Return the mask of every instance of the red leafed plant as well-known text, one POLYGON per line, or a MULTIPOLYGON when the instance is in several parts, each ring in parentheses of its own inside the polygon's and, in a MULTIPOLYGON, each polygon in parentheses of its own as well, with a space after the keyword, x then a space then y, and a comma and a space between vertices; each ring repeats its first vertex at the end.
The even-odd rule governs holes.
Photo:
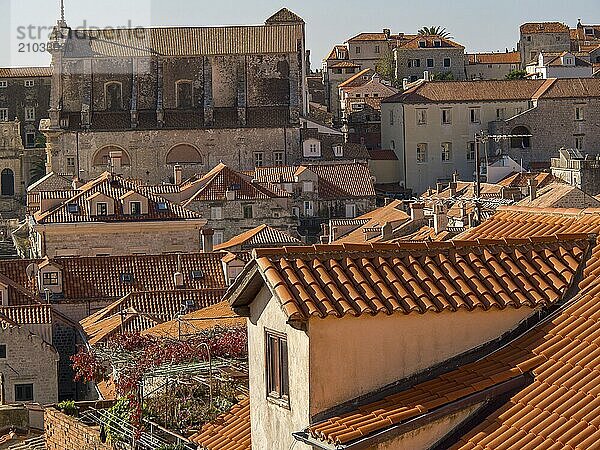
POLYGON ((106 367, 118 365, 112 358, 128 361, 119 368, 118 376, 113 377, 118 396, 126 397, 131 408, 131 423, 138 431, 141 427, 142 407, 138 393, 141 381, 145 373, 166 364, 178 364, 208 360, 207 345, 210 350, 210 356, 231 359, 247 358, 247 331, 245 327, 212 330, 184 341, 144 336, 137 334, 118 334, 110 340, 100 352, 97 348, 81 349, 71 358, 75 374, 75 381, 98 382, 107 379, 109 374, 106 367))

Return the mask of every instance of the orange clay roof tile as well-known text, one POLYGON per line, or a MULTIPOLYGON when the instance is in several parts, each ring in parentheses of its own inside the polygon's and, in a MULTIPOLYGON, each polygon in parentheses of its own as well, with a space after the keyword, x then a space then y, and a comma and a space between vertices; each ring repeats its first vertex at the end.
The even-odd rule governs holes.
POLYGON ((192 442, 199 444, 200 448, 207 450, 251 450, 250 421, 250 405, 249 398, 245 398, 235 405, 234 405, 230 411, 220 416, 213 421, 205 425, 200 432, 193 435, 189 438, 192 442))

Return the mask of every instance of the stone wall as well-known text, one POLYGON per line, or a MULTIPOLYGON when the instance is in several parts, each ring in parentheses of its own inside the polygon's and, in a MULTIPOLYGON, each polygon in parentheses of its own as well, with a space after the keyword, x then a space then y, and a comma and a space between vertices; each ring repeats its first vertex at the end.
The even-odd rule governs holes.
POLYGON ((110 230, 102 229, 106 227, 98 226, 96 231, 88 228, 83 229, 75 224, 69 226, 57 225, 54 230, 51 225, 46 227, 45 236, 45 251, 43 255, 52 258, 58 256, 82 256, 148 254, 158 254, 170 252, 196 252, 200 250, 200 226, 195 226, 191 224, 186 228, 182 228, 173 223, 165 222, 151 228, 145 226, 144 221, 137 224, 124 224, 121 231, 117 226, 111 226, 110 230))
POLYGON ((252 170, 255 165, 255 152, 262 152, 265 167, 275 165, 274 152, 284 152, 287 163, 292 164, 300 159, 300 129, 296 127, 282 128, 254 128, 175 130, 135 130, 116 132, 100 132, 80 133, 78 139, 75 131, 69 131, 52 135, 49 147, 50 159, 48 170, 60 173, 74 173, 78 170, 82 179, 92 179, 108 169, 106 165, 94 166, 94 157, 98 151, 108 146, 118 147, 124 151, 132 164, 122 168, 123 175, 153 183, 169 182, 173 174, 173 166, 166 163, 167 155, 174 146, 181 144, 187 144, 197 149, 201 156, 201 162, 195 163, 181 162, 184 178, 199 173, 206 173, 221 161, 235 170, 252 170), (75 166, 68 165, 69 160, 75 161, 75 166), (79 152, 77 152, 77 138, 79 142, 79 152))
POLYGON ((0 371, 3 376, 4 403, 15 403, 15 384, 33 384, 33 402, 44 404, 56 402, 58 398, 57 364, 59 357, 55 349, 49 344, 23 327, 0 328, 0 343, 6 344, 7 359, 0 359, 0 371))
POLYGON ((46 444, 46 450, 113 450, 113 447, 109 444, 101 442, 100 437, 99 427, 88 426, 80 422, 75 418, 64 414, 53 408, 46 408, 44 416, 46 444))
POLYGON ((412 79, 422 79, 424 71, 428 71, 430 76, 437 73, 442 73, 451 72, 455 80, 463 80, 466 78, 465 69, 465 58, 464 49, 450 48, 403 49, 399 48, 395 51, 397 79, 401 80, 405 78, 412 79), (408 67, 408 60, 420 59, 420 63, 419 67, 408 67), (450 67, 444 67, 444 58, 450 58, 451 62, 450 67), (434 67, 427 67, 427 59, 434 59, 434 67))

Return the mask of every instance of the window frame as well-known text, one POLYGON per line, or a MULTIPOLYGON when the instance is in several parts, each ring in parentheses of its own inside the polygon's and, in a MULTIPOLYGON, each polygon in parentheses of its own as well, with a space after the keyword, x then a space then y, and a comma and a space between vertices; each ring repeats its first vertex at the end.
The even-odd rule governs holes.
POLYGON ((473 162, 475 161, 476 151, 476 145, 477 145, 475 141, 470 141, 466 143, 468 144, 467 145, 466 160, 469 162, 473 162))
POLYGON ((7 108, 0 108, 0 122, 8 122, 9 113, 9 109, 7 108))
POLYGON ((58 286, 59 284, 59 273, 57 272, 43 272, 42 275, 42 285, 45 286, 58 286))
POLYGON ((242 217, 245 219, 253 219, 254 217, 253 205, 251 204, 246 204, 242 205, 242 217), (249 211, 249 214, 246 213, 249 211))
POLYGON ((266 328, 264 329, 265 342, 265 388, 266 398, 281 406, 289 408, 290 403, 289 392, 289 349, 287 336, 282 333, 266 328))
POLYGON ((130 215, 134 216, 138 216, 142 215, 142 202, 140 201, 133 200, 129 202, 129 209, 130 215), (134 205, 139 205, 139 209, 138 206, 134 208, 134 205), (138 207, 138 211, 133 211, 138 207))
MULTIPOLYGON (((14 386, 15 402, 33 402, 35 397, 34 388, 34 383, 16 383, 14 386), (23 395, 19 396, 17 395, 18 391, 19 388, 23 389, 24 388, 30 388, 30 390, 31 396, 27 395, 26 398, 23 395)), ((23 392, 20 393, 23 394, 23 392)))
POLYGON ((106 202, 97 202, 96 205, 96 215, 99 217, 103 217, 108 216, 108 203, 106 202), (102 213, 101 208, 103 206, 104 211, 102 213))
POLYGON ((443 59, 443 67, 446 68, 451 68, 451 58, 447 57, 443 59), (447 61, 447 65, 446 63, 447 61))
POLYGON ((254 163, 255 167, 263 167, 264 165, 264 152, 255 152, 254 155, 254 163))
POLYGON ((472 107, 474 108, 469 108, 469 120, 471 124, 480 124, 481 122, 481 108, 479 107, 472 107))
POLYGON ((223 218, 223 207, 221 206, 211 206, 210 209, 210 216, 211 220, 222 220, 223 218))
POLYGON ((426 143, 417 143, 416 150, 416 163, 419 164, 426 164, 428 161, 428 144, 426 143))
POLYGON ((416 110, 416 119, 417 125, 421 126, 423 125, 427 125, 427 109, 425 108, 419 108, 417 109, 416 110))
POLYGON ((575 120, 578 121, 583 121, 585 116, 583 111, 583 106, 580 105, 576 105, 575 108, 575 120))
POLYGON ((451 125, 452 123, 452 108, 447 107, 449 108, 442 108, 441 111, 441 121, 442 125, 451 125))
POLYGON ((33 79, 28 79, 24 81, 24 86, 27 87, 34 87, 35 85, 35 80, 33 79))
POLYGON ((6 80, 0 80, 0 88, 7 88, 8 86, 8 81, 6 80))
POLYGON ((284 152, 280 151, 276 151, 273 155, 274 159, 274 165, 277 166, 281 166, 285 165, 285 161, 284 152))
POLYGON ((452 148, 452 143, 450 142, 442 142, 440 146, 441 147, 440 158, 441 162, 444 163, 450 163, 453 161, 452 148))
POLYGON ((7 354, 8 356, 7 349, 7 344, 2 343, 1 345, 0 343, 0 359, 7 359, 7 354))
POLYGON ((27 121, 32 122, 36 120, 36 116, 35 107, 25 107, 25 121, 27 121))

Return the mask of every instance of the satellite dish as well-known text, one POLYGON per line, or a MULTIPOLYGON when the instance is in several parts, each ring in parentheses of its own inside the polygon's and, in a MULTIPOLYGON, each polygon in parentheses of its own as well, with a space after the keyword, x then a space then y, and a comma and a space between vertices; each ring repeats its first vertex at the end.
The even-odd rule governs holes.
POLYGON ((33 263, 32 263, 28 265, 26 269, 26 273, 28 278, 31 279, 36 276, 39 272, 39 268, 37 264, 33 263))

